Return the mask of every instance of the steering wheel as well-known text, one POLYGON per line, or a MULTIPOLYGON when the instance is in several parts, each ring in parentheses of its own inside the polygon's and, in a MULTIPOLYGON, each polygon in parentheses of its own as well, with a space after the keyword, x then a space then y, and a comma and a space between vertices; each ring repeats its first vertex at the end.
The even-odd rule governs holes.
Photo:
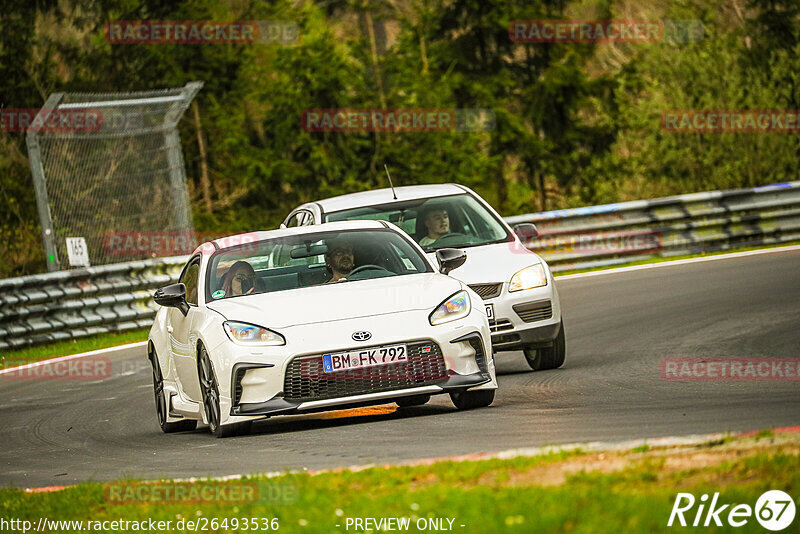
POLYGON ((437 246, 448 245, 448 240, 463 244, 467 244, 473 241, 472 237, 462 233, 451 232, 441 236, 432 243, 437 246), (465 243, 463 238, 467 238, 467 243, 465 243))
POLYGON ((389 271, 384 267, 373 264, 366 264, 353 269, 347 276, 349 277, 360 272, 368 270, 378 270, 389 271))
POLYGON ((463 236, 464 234, 453 232, 442 235, 437 240, 445 239, 449 237, 459 236, 463 236))

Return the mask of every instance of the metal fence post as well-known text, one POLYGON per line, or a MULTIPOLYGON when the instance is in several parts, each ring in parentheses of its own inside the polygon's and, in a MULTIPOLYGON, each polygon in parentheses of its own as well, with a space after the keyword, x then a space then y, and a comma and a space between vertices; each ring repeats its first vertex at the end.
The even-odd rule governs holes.
MULTIPOLYGON (((42 231, 48 271, 52 272, 60 270, 60 263, 56 244, 52 218, 50 210, 39 141, 36 132, 29 129, 26 134, 26 142, 33 180, 38 212, 42 231)), ((42 124, 47 116, 55 110, 63 98, 65 93, 54 93, 48 98, 43 107, 37 114, 34 124, 42 124)))
POLYGON ((177 223, 182 231, 193 229, 191 206, 186 185, 186 172, 177 127, 177 123, 203 85, 203 82, 189 82, 183 89, 182 93, 183 98, 180 102, 173 104, 172 109, 165 115, 165 123, 172 125, 165 134, 165 142, 168 149, 167 154, 172 198, 175 206, 185 206, 186 210, 179 213, 177 223))

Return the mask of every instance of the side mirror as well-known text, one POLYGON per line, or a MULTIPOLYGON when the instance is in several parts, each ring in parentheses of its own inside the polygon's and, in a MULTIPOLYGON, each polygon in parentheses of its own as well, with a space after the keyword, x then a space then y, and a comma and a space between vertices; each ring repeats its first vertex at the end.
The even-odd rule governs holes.
POLYGON ((439 266, 441 274, 448 274, 453 270, 463 265, 467 258, 467 254, 462 250, 451 248, 443 248, 436 251, 436 256, 439 266))
POLYGON ((175 307, 179 309, 185 317, 188 314, 189 306, 186 300, 186 289, 184 283, 177 283, 159 288, 154 294, 154 299, 157 304, 167 307, 175 307))
POLYGON ((285 223, 281 223, 279 229, 284 230, 282 229, 287 229, 287 227, 285 223))
POLYGON ((521 223, 513 226, 514 233, 523 241, 525 241, 538 236, 538 229, 534 224, 530 223, 521 223))

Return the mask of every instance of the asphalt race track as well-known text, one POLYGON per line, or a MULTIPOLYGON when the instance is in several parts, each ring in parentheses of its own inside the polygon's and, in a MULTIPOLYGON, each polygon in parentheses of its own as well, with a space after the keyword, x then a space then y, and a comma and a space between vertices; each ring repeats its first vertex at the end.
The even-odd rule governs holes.
POLYGON ((221 440, 212 437, 204 426, 189 434, 162 435, 156 420, 150 374, 142 348, 111 353, 112 377, 94 382, 75 380, 25 380, 0 378, 0 484, 4 486, 35 487, 131 477, 142 478, 204 476, 388 462, 560 443, 616 440, 727 431, 740 431, 800 424, 800 381, 668 381, 661 378, 660 361, 666 357, 800 357, 800 251, 795 250, 594 276, 557 280, 567 328, 568 360, 560 370, 530 373, 522 353, 501 353, 497 358, 500 389, 492 408, 458 413, 447 396, 437 396, 427 405, 397 412, 394 405, 344 412, 269 419, 255 425, 252 435, 221 440))

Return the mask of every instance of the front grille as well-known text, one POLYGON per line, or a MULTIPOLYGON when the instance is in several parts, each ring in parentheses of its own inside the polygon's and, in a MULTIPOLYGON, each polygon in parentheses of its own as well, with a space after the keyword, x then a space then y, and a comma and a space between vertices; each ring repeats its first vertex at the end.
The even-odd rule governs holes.
POLYGON ((500 294, 502 287, 502 283, 496 283, 492 284, 476 284, 468 286, 479 295, 483 300, 487 300, 496 297, 500 294))
POLYGON ((491 333, 501 332, 502 331, 513 329, 513 325, 508 319, 503 319, 490 324, 490 329, 491 333))
POLYGON ((432 341, 416 341, 407 344, 409 361, 329 373, 324 372, 322 354, 296 357, 288 364, 284 382, 284 396, 285 400, 306 401, 342 397, 401 389, 417 386, 433 384, 448 378, 447 371, 440 347, 432 341), (428 353, 423 352, 424 347, 431 347, 428 353))
POLYGON ((550 300, 539 301, 514 305, 513 309, 524 322, 532 322, 552 318, 552 305, 550 300))

